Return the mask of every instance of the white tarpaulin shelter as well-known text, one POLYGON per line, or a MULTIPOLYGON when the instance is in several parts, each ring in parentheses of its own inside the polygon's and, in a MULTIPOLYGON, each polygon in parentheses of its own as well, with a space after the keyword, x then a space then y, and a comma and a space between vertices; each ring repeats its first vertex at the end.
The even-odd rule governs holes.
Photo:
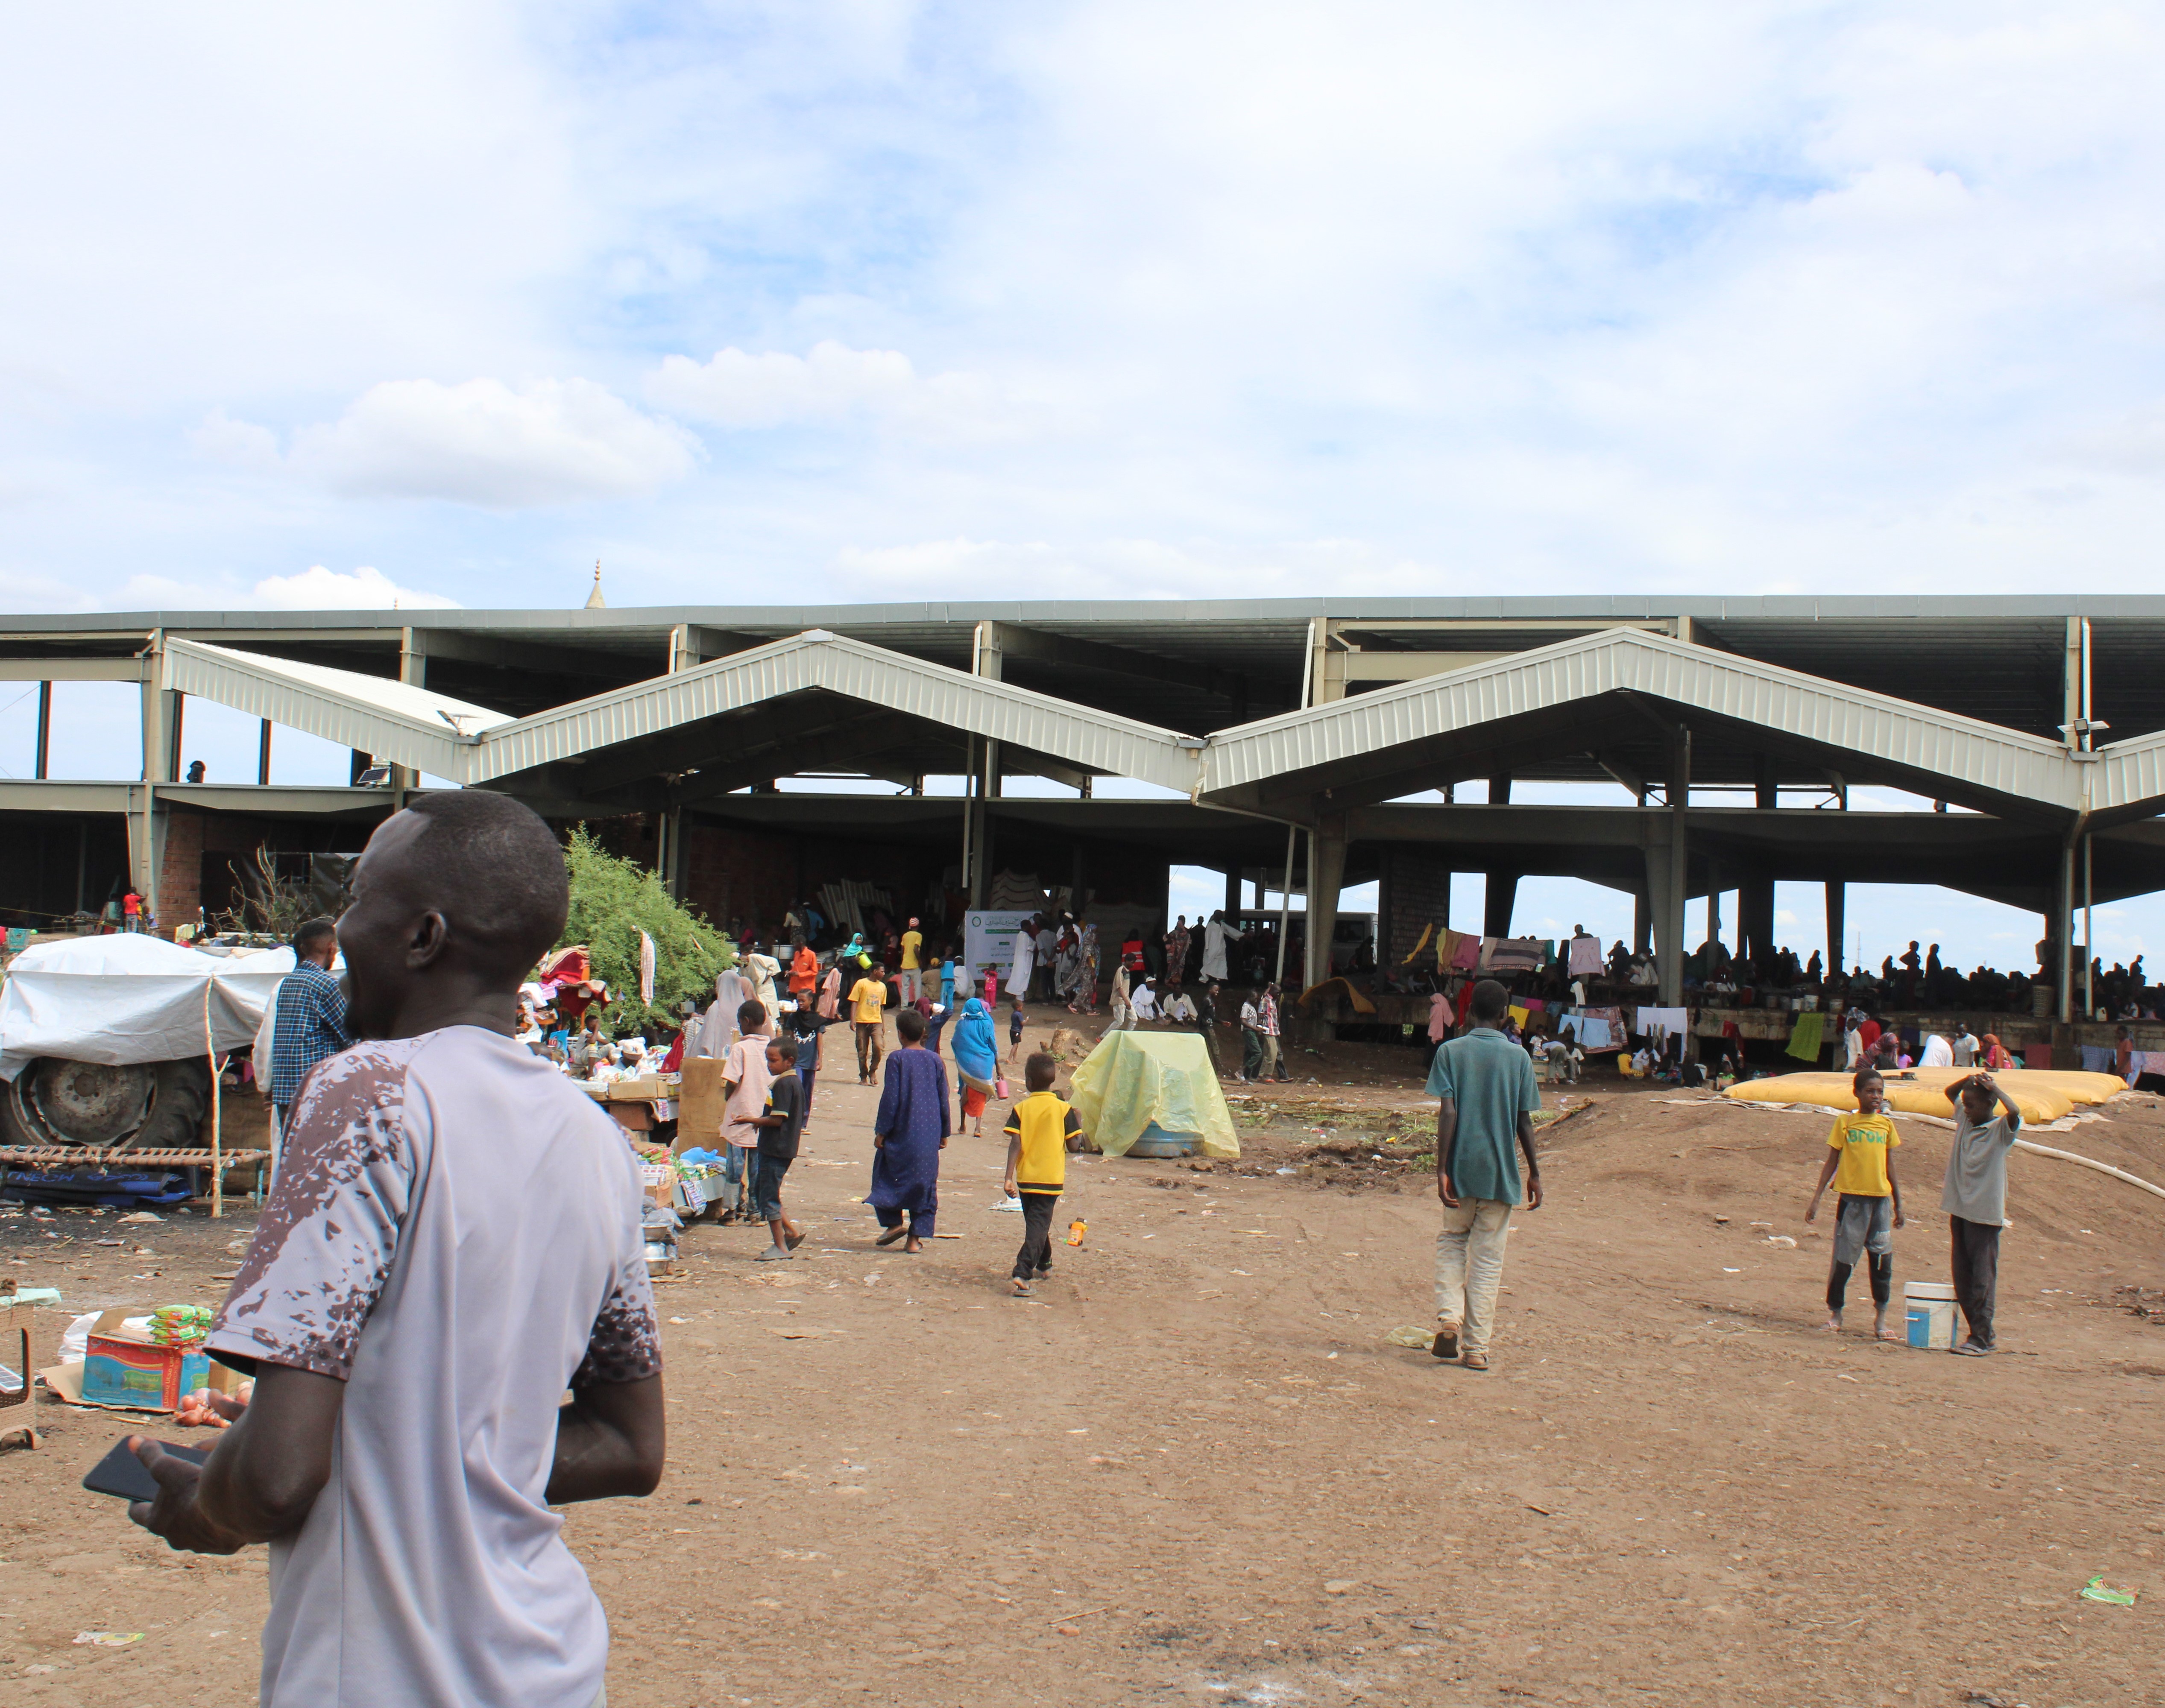
POLYGON ((223 958, 145 935, 122 933, 33 945, 14 958, 0 992, 0 1079, 12 1082, 29 1061, 43 1056, 119 1066, 225 1054, 251 1047, 280 982, 296 964, 290 947, 223 958))

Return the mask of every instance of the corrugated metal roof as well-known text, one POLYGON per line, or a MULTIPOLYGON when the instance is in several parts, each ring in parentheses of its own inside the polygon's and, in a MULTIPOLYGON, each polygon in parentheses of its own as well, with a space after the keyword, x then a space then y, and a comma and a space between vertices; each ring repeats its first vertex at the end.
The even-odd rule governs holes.
POLYGON ((822 631, 815 630, 519 721, 489 733, 477 754, 471 780, 483 781, 808 690, 822 689, 967 733, 1022 746, 1081 766, 1188 790, 1196 775, 1193 753, 1173 732, 822 631))
POLYGON ((824 690, 954 731, 1003 742, 1098 771, 1206 796, 1623 691, 1857 756, 1880 770, 1936 780, 1953 797, 1986 796, 2075 812, 2089 784, 2096 808, 2125 817, 2165 796, 2165 736, 2120 744, 2093 766, 2072 761, 2059 743, 1638 630, 1616 629, 1220 731, 1204 746, 1173 731, 818 629, 522 718, 381 678, 174 639, 166 643, 162 684, 466 785, 479 784, 640 739, 801 691, 824 690))
POLYGON ((1867 757, 1880 765, 1958 781, 1970 789, 2074 812, 2082 796, 2073 764, 2056 743, 1693 644, 1632 630, 1611 630, 1454 673, 1423 679, 1218 733, 1205 755, 1205 795, 1609 693, 1627 691, 1867 757))
POLYGON ((460 740, 512 721, 503 713, 398 681, 169 637, 162 652, 161 685, 450 780, 466 781, 471 744, 460 740))
POLYGON ((520 719, 395 681, 178 639, 166 642, 162 684, 465 785, 477 785, 804 691, 823 689, 954 730, 1008 743, 1097 770, 1190 791, 1197 775, 1193 751, 1177 733, 816 630, 520 719), (450 719, 479 738, 460 740, 450 719))

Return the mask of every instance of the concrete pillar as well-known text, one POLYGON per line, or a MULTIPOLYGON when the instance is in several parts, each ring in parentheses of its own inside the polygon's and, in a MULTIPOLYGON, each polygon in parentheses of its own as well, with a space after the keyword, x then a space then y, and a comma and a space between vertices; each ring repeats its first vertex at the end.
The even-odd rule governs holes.
POLYGON ((1235 864, 1228 866, 1225 871, 1225 896, 1223 907, 1228 916, 1236 914, 1240 909, 1241 899, 1241 868, 1235 864))
POLYGON ((1341 887, 1347 853, 1346 821, 1341 814, 1325 818, 1310 834, 1310 858, 1304 966, 1304 989, 1330 978, 1329 950, 1337 921, 1339 893, 1341 887))
MULTIPOLYGON (((425 687, 427 668, 424 639, 411 626, 402 628, 398 679, 403 684, 425 687)), ((390 766, 387 781, 393 792, 394 806, 403 807, 407 793, 418 786, 419 773, 411 768, 398 765, 390 766)))
POLYGON ((1765 955, 1774 948, 1775 891, 1773 877, 1765 873, 1754 872, 1746 875, 1740 880, 1738 907, 1741 939, 1751 955, 1765 955))
POLYGON ((1502 938, 1509 936, 1519 874, 1491 870, 1485 878, 1483 936, 1502 938))
POLYGON ((271 720, 266 718, 261 720, 258 760, 258 786, 267 786, 271 780, 273 725, 271 720))
MULTIPOLYGON (((967 893, 971 907, 985 907, 993 865, 991 799, 999 795, 999 742, 988 738, 973 744, 977 758, 972 781, 966 785, 966 847, 967 893)), ((976 675, 997 681, 1003 678, 1003 649, 999 623, 988 620, 977 623, 973 635, 972 672, 976 675)))
POLYGON ((1829 974, 1843 971, 1847 964, 1843 947, 1846 935, 1846 884, 1841 880, 1828 880, 1825 885, 1825 914, 1827 943, 1825 966, 1829 974))
POLYGON ((50 770, 50 747, 53 685, 50 681, 38 684, 38 704, 34 763, 34 777, 38 780, 47 780, 50 770))
POLYGON ((1509 773, 1492 775, 1488 780, 1488 803, 1493 805, 1509 804, 1512 780, 1509 773))
POLYGON ((1650 904, 1650 892, 1646 885, 1643 883, 1634 890, 1633 901, 1634 909, 1632 947, 1635 954, 1643 955, 1649 952, 1651 946, 1652 912, 1650 904))
POLYGON ((1676 980, 1677 1001, 1681 1000, 1681 939, 1683 933, 1683 908, 1672 884, 1671 851, 1667 841, 1648 844, 1644 852, 1647 882, 1641 902, 1641 913, 1651 929, 1651 942, 1646 945, 1657 953, 1658 980, 1655 993, 1659 1004, 1671 1004, 1669 967, 1673 964, 1680 968, 1676 980))
POLYGON ((143 659, 141 726, 144 783, 138 812, 130 813, 130 886, 145 898, 147 912, 157 913, 164 838, 163 812, 155 795, 158 784, 171 781, 175 775, 174 749, 179 720, 179 694, 161 686, 163 631, 155 631, 143 659))
POLYGON ((1678 1006, 1683 1001, 1683 958, 1686 952, 1683 939, 1688 878, 1688 804, 1691 768, 1691 735, 1688 728, 1678 725, 1670 753, 1669 807, 1670 830, 1665 902, 1668 930, 1663 934, 1658 918, 1656 930, 1660 939, 1659 994, 1662 1006, 1678 1006))

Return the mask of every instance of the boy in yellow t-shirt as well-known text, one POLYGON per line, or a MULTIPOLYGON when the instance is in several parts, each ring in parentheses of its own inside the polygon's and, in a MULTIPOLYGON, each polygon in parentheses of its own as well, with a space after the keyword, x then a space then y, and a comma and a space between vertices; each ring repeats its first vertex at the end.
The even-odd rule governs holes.
POLYGON ((1058 1064, 1051 1054, 1039 1052, 1028 1058, 1025 1072, 1028 1095, 1013 1106, 1004 1130, 1009 1139, 1004 1189, 1010 1198, 1019 1195, 1025 1218, 1025 1236, 1012 1272, 1012 1295, 1029 1297, 1033 1280, 1049 1275, 1051 1265, 1051 1225, 1064 1184, 1065 1158, 1072 1143, 1079 1149, 1082 1135, 1076 1112, 1052 1091, 1058 1064))
POLYGON ((847 999, 851 1005, 852 1028, 856 1037, 861 1085, 872 1085, 883 1054, 883 1018, 887 992, 883 965, 875 964, 850 990, 847 999))
POLYGON ((1840 1331, 1848 1281, 1860 1253, 1870 1253, 1870 1282, 1875 1305, 1875 1335, 1888 1341, 1900 1337, 1889 1323, 1893 1268, 1891 1231, 1905 1226, 1892 1151, 1902 1143, 1883 1107, 1883 1084, 1878 1072, 1867 1069, 1857 1072, 1852 1082, 1858 1112, 1837 1116, 1828 1139, 1830 1149, 1804 1219, 1815 1221, 1823 1193, 1832 1181, 1838 1194, 1837 1221, 1826 1297, 1829 1316, 1824 1328, 1830 1332, 1840 1331))

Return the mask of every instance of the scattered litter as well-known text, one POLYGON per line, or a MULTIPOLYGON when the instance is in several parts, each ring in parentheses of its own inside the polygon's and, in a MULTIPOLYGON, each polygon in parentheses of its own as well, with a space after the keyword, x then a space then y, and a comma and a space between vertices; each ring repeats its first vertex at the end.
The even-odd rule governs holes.
POLYGON ((1295 1168, 1288 1166, 1283 1166, 1277 1169, 1275 1172, 1277 1175, 1287 1176, 1296 1175, 1298 1171, 1295 1168))
POLYGON ((1726 1274, 1735 1274, 1742 1273, 1741 1268, 1731 1268, 1725 1266, 1721 1271, 1726 1274))
POLYGON ((2110 1605, 2129 1606, 2135 1605, 2137 1598, 2135 1591, 2107 1584, 2103 1575, 2093 1579, 2078 1593, 2083 1599, 2110 1605))
POLYGON ((1766 1242, 1773 1246, 1791 1248, 1797 1248, 1798 1242, 1794 1237, 1784 1235, 1768 1235, 1766 1242))
POLYGON ((119 1217, 119 1222, 123 1224, 137 1223, 161 1223, 165 1218, 151 1211, 140 1210, 119 1217))
POLYGON ((1019 1196, 1009 1197, 1003 1194, 1000 1199, 986 1207, 989 1211, 1021 1214, 1023 1208, 1019 1196))
POLYGON ((1409 1348, 1427 1349, 1432 1345, 1433 1332, 1418 1326, 1404 1326, 1390 1329, 1382 1338, 1388 1344, 1409 1348))
POLYGON ((103 1631, 80 1632, 72 1640, 74 1644, 112 1648, 121 1648, 142 1640, 143 1632, 129 1633, 103 1631))
POLYGON ((1335 1595, 1348 1594, 1362 1586, 1360 1579, 1333 1579, 1325 1581, 1324 1587, 1325 1593, 1335 1595))

